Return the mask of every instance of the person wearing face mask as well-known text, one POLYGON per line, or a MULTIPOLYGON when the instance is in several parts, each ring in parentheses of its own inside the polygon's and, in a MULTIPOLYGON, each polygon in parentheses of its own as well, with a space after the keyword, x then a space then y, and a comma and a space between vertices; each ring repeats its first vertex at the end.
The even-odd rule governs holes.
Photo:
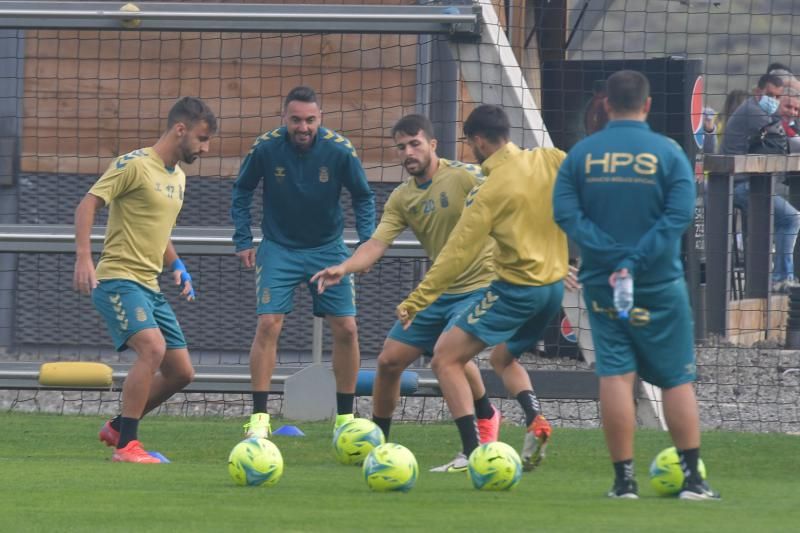
POLYGON ((779 107, 779 99, 783 92, 784 82, 781 76, 773 74, 763 74, 760 79, 752 97, 745 100, 734 112, 728 120, 720 152, 725 155, 739 155, 748 153, 749 139, 763 128, 776 121, 776 113, 779 107))
MULTIPOLYGON (((766 127, 774 127, 783 132, 778 113, 785 84, 783 76, 770 73, 761 76, 753 96, 740 105, 729 120, 720 152, 725 155, 739 155, 748 153, 750 139, 766 127)), ((787 200, 775 194, 772 199, 773 207, 775 248, 772 287, 772 292, 786 292, 789 288, 799 285, 794 277, 793 249, 800 226, 800 214, 787 200)), ((735 178, 733 205, 746 213, 749 202, 749 175, 739 173, 735 178)))

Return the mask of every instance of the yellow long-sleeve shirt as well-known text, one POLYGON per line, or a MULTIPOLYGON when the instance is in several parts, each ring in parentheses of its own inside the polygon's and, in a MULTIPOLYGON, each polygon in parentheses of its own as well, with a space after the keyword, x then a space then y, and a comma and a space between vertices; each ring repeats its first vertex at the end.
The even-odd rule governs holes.
POLYGON ((566 154, 558 149, 542 148, 523 150, 509 142, 485 161, 481 168, 487 177, 484 183, 474 188, 468 196, 462 214, 447 243, 421 283, 399 307, 404 309, 410 318, 431 304, 474 259, 483 247, 487 235, 493 236, 497 244, 494 257, 496 275, 499 279, 516 285, 531 286, 547 285, 562 279, 568 274, 568 257, 566 236, 554 221, 552 204, 553 190, 558 170, 566 154))

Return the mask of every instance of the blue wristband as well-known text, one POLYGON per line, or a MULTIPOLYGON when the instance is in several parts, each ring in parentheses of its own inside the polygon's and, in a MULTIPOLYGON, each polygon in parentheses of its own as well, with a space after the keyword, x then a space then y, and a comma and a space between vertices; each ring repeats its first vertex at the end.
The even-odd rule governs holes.
MULTIPOLYGON (((172 270, 175 271, 180 272, 181 286, 183 288, 187 282, 191 284, 192 276, 188 272, 183 262, 180 258, 176 258, 173 262, 171 266, 172 270)), ((195 292, 193 287, 188 294, 188 297, 194 299, 195 297, 195 292)))

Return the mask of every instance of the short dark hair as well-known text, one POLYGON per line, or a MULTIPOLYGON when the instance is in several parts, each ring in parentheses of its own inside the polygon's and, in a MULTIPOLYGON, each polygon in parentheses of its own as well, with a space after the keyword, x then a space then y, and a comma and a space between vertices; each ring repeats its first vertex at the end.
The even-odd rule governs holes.
POLYGON ((782 63, 778 62, 772 62, 767 68, 767 74, 772 73, 775 71, 786 71, 787 73, 792 74, 791 69, 786 65, 782 63))
POLYGON ((297 86, 290 91, 287 95, 284 102, 284 111, 292 101, 298 101, 308 103, 314 103, 319 105, 316 93, 311 87, 305 86, 297 86))
POLYGON ((609 77, 607 81, 607 100, 611 109, 617 112, 635 112, 641 110, 650 95, 650 85, 648 79, 640 72, 632 70, 622 70, 616 72, 609 77))
POLYGON ((475 135, 479 135, 484 138, 493 143, 508 140, 510 135, 510 124, 509 119, 503 108, 497 105, 488 104, 484 104, 475 108, 464 122, 463 127, 464 135, 469 137, 475 135))
POLYGON ((423 115, 417 114, 411 114, 403 117, 394 125, 391 131, 392 139, 398 134, 405 134, 411 136, 416 136, 421 130, 428 141, 434 139, 433 125, 429 118, 423 115))
POLYGON ((204 101, 195 97, 187 96, 179 99, 170 110, 168 116, 167 128, 170 129, 177 123, 184 123, 188 128, 192 128, 196 123, 203 121, 207 124, 211 133, 217 132, 217 120, 215 115, 204 101))
POLYGON ((759 89, 764 89, 768 83, 777 87, 782 87, 784 84, 784 82, 781 75, 767 73, 760 77, 757 85, 759 89))

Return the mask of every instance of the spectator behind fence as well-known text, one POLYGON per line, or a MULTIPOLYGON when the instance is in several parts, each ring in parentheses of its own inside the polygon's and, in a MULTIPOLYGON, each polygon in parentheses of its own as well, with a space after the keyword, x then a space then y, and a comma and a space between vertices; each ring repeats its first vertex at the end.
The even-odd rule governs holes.
POLYGON ((782 120, 782 126, 787 136, 789 147, 789 152, 792 154, 800 153, 800 126, 798 126, 798 117, 800 117, 800 90, 792 86, 788 86, 781 97, 778 113, 782 120))
MULTIPOLYGON (((729 119, 722 142, 721 153, 727 155, 739 155, 748 153, 750 139, 763 129, 780 120, 775 116, 779 109, 779 99, 783 92, 784 83, 781 76, 773 74, 764 74, 759 80, 755 94, 740 105, 729 119)), ((798 285, 794 277, 793 251, 800 224, 800 214, 790 203, 780 196, 774 195, 773 200, 775 251, 772 278, 772 291, 777 292, 786 292, 791 287, 798 285)), ((740 174, 735 177, 733 205, 746 213, 749 201, 749 186, 748 175, 740 174)))
POLYGON ((703 148, 705 153, 710 154, 718 152, 721 147, 724 133, 728 122, 730 118, 735 111, 749 96, 746 90, 736 89, 729 92, 725 100, 722 111, 714 117, 711 124, 704 124, 705 131, 704 144, 703 148))
POLYGON ((727 123, 721 146, 721 153, 727 155, 739 155, 748 153, 749 142, 752 137, 776 120, 775 115, 778 111, 779 103, 778 99, 782 94, 784 82, 780 76, 771 74, 763 74, 760 79, 752 97, 746 99, 733 113, 727 123))

